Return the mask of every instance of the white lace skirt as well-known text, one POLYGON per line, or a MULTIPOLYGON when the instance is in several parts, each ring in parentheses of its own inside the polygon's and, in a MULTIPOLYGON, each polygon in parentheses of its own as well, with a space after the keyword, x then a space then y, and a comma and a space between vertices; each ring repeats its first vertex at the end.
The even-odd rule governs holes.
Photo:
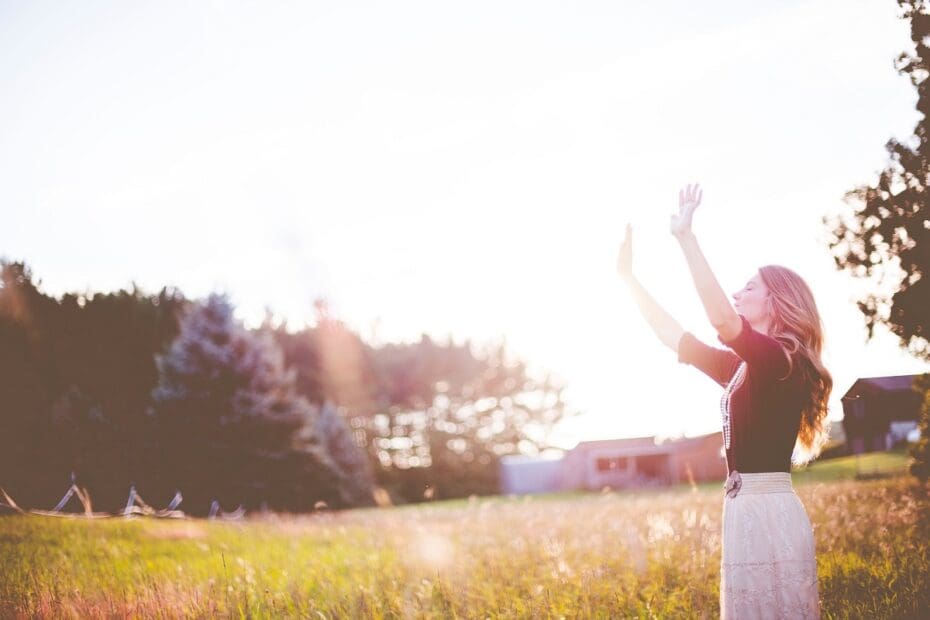
POLYGON ((720 598, 721 618, 738 620, 761 618, 820 618, 820 612, 814 540, 812 526, 805 509, 793 489, 789 472, 765 472, 761 473, 739 473, 740 485, 733 496, 725 495, 723 511, 720 598))

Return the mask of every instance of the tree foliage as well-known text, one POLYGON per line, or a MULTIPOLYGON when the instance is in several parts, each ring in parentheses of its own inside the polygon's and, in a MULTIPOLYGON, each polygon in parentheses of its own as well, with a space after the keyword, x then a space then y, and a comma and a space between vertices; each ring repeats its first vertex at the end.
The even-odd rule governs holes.
POLYGON ((510 354, 504 341, 479 348, 470 343, 438 342, 423 334, 419 341, 368 345, 358 334, 330 314, 325 303, 317 303, 316 325, 293 333, 277 327, 275 334, 289 364, 297 368, 299 390, 311 400, 336 402, 369 452, 378 484, 388 489, 397 500, 407 501, 498 492, 499 457, 506 454, 535 453, 550 447, 551 433, 559 422, 575 413, 563 400, 564 385, 551 373, 535 377, 525 362, 510 354))
POLYGON ((26 505, 46 508, 54 504, 67 488, 71 471, 81 472, 81 484, 93 489, 95 506, 115 506, 125 502, 130 482, 140 480, 152 470, 148 440, 152 430, 143 413, 157 376, 153 354, 172 341, 178 332, 177 317, 186 302, 176 290, 165 289, 150 297, 137 290, 91 295, 65 294, 60 301, 41 293, 30 269, 23 262, 0 262, 0 439, 0 484, 26 505))
POLYGON ((385 486, 397 501, 407 501, 497 492, 500 455, 537 452, 548 447, 551 430, 571 412, 562 398, 563 386, 553 375, 537 376, 501 342, 479 349, 469 343, 437 342, 424 335, 419 341, 371 346, 318 302, 315 325, 293 332, 267 323, 252 331, 235 320, 232 305, 224 295, 213 294, 201 301, 187 300, 175 289, 148 296, 136 289, 104 294, 66 294, 59 300, 42 293, 24 263, 2 263, 0 291, 0 482, 22 505, 49 508, 63 494, 74 471, 81 486, 90 489, 96 509, 113 510, 124 504, 131 484, 153 505, 164 505, 180 489, 187 512, 205 513, 215 498, 226 508, 242 505, 287 510, 310 510, 321 500, 331 507, 371 504, 373 484, 385 486))
POLYGON ((917 377, 912 388, 923 395, 918 426, 920 433, 920 437, 916 443, 910 446, 909 451, 911 457, 910 468, 910 473, 924 481, 930 478, 930 372, 917 377))
POLYGON ((296 392, 294 371, 285 368, 283 355, 267 333, 247 331, 233 316, 233 307, 224 295, 212 294, 200 305, 196 305, 183 317, 180 333, 167 353, 156 355, 160 383, 152 391, 153 409, 162 449, 162 470, 187 486, 187 495, 197 494, 196 505, 206 505, 214 499, 226 504, 235 502, 254 507, 264 505, 274 509, 310 509, 318 501, 341 505, 337 470, 320 435, 314 431, 320 412, 296 392))
POLYGON ((901 54, 896 61, 897 72, 908 77, 917 90, 917 110, 920 115, 913 134, 906 142, 891 138, 885 146, 891 159, 874 184, 862 184, 847 193, 847 200, 853 207, 852 211, 823 218, 830 235, 829 245, 838 268, 870 281, 871 288, 858 302, 871 338, 876 325, 883 324, 900 339, 901 345, 917 356, 930 361, 930 211, 927 207, 930 181, 930 93, 927 79, 930 74, 930 16, 927 2, 920 0, 899 0, 904 18, 910 21, 913 50, 901 54))

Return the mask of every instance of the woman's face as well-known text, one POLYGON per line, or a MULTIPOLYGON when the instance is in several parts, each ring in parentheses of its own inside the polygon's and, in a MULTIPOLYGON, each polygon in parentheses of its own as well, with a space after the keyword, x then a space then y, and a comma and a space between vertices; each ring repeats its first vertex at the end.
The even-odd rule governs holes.
POLYGON ((763 282, 760 275, 756 273, 741 290, 733 294, 734 308, 738 313, 743 315, 756 330, 765 331, 770 318, 768 314, 765 302, 770 292, 763 282))

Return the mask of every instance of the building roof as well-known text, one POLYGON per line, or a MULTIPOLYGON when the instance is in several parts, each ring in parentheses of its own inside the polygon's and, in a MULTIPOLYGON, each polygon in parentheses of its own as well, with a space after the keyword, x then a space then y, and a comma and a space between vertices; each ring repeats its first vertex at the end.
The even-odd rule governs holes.
POLYGON ((543 457, 536 455, 512 454, 514 455, 505 455, 500 457, 500 461, 515 465, 551 462, 558 462, 563 457, 543 457))
POLYGON ((655 435, 652 436, 597 440, 582 441, 577 444, 573 450, 580 450, 610 448, 627 448, 652 447, 657 445, 655 435))
POLYGON ((722 431, 716 431, 714 432, 692 437, 670 438, 665 440, 661 445, 672 444, 676 447, 681 447, 689 445, 700 444, 712 440, 722 440, 722 431))
POLYGON ((576 459, 584 459, 583 454, 592 451, 603 454, 605 450, 613 456, 626 456, 633 457, 649 455, 669 455, 682 448, 701 445, 707 442, 722 442, 722 431, 718 431, 693 437, 669 438, 656 444, 656 436, 598 440, 582 441, 559 458, 542 458, 538 456, 522 455, 506 455, 501 457, 500 462, 502 467, 509 471, 543 470, 558 467, 567 457, 569 461, 576 459))
POLYGON ((855 381, 848 391, 844 394, 843 399, 852 398, 857 398, 866 394, 880 392, 911 392, 913 381, 918 375, 900 375, 896 376, 872 377, 860 378, 855 381))
POLYGON ((655 436, 584 441, 577 444, 570 452, 586 452, 590 450, 606 450, 627 452, 630 454, 663 453, 687 446, 701 443, 713 438, 718 440, 722 432, 719 431, 695 437, 669 438, 659 442, 655 436))

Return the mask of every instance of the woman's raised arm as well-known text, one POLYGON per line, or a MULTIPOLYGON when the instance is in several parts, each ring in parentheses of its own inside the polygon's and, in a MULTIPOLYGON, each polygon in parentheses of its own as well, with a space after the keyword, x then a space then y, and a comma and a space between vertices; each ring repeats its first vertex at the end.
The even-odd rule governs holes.
POLYGON ((631 292, 640 312, 662 343, 677 353, 679 343, 683 334, 684 330, 677 321, 673 318, 659 305, 639 282, 632 272, 632 227, 628 224, 626 228, 626 234, 619 253, 617 267, 621 279, 631 292))
POLYGON ((685 255, 695 285, 709 320, 722 339, 731 340, 740 334, 742 326, 741 319, 725 295, 705 258, 691 229, 691 224, 694 211, 701 202, 702 194, 697 185, 688 185, 686 189, 681 190, 679 196, 679 212, 671 216, 670 230, 677 239, 685 255))

